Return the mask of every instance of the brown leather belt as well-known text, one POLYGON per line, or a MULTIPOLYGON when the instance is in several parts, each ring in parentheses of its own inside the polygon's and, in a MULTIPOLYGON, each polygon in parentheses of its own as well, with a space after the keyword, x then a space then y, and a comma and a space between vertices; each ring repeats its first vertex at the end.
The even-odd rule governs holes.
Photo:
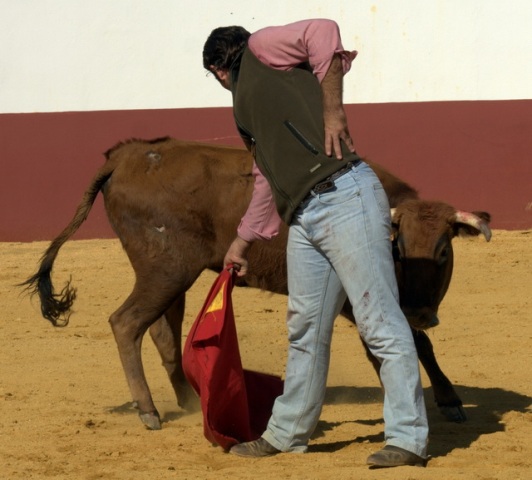
POLYGON ((352 167, 357 165, 361 161, 357 161, 353 162, 350 162, 328 177, 321 181, 316 184, 310 191, 316 194, 322 193, 331 189, 335 186, 334 181, 352 169, 352 167))

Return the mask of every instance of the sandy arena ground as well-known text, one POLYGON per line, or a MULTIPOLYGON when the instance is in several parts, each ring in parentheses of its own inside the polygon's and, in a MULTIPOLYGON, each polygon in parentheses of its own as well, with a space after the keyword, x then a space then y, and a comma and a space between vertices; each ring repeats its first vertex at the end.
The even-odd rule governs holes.
MULTIPOLYGON (((428 379, 423 376, 431 430, 430 451, 432 457, 427 468, 405 467, 386 470, 370 470, 364 465, 368 455, 383 446, 382 398, 378 381, 363 352, 354 327, 340 317, 336 324, 326 403, 307 455, 283 454, 264 459, 243 459, 224 453, 203 438, 201 413, 186 414, 178 406, 149 335, 144 343, 144 362, 153 395, 164 422, 162 431, 148 431, 143 427, 130 403, 130 397, 107 318, 124 300, 133 283, 133 272, 117 240, 68 241, 56 263, 55 278, 57 288, 71 275, 79 294, 69 326, 57 329, 41 318, 36 298, 31 301, 14 286, 32 274, 47 243, 0 243, 1 348, 0 353, 0 479, 222 479, 414 479, 453 480, 532 479, 532 414, 530 409, 532 389, 532 231, 496 231, 490 244, 480 238, 454 240, 456 261, 452 285, 440 309, 441 324, 430 333, 440 364, 463 398, 469 420, 463 424, 447 423, 434 405, 428 379)), ((283 375, 286 343, 284 320, 286 298, 250 289, 235 289, 233 297, 244 367, 283 375)), ((206 271, 190 291, 184 333, 188 331, 203 302, 215 275, 206 271)))

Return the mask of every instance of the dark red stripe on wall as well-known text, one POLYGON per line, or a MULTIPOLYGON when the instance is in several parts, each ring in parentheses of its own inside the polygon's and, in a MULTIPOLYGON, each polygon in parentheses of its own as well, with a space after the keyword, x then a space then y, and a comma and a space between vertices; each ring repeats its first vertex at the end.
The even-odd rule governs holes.
MULTIPOLYGON (((532 100, 517 101, 441 102, 349 105, 347 109, 352 134, 360 154, 384 165, 418 189, 424 198, 444 200, 460 209, 489 211, 493 217, 492 227, 506 229, 528 229, 532 227, 532 100)), ((103 153, 118 142, 131 138, 152 138, 166 136, 212 143, 240 145, 229 108, 191 109, 60 113, 14 114, 0 115, 0 151, 2 166, 0 177, 0 241, 26 241, 51 239, 57 235, 69 221, 92 177, 104 160, 103 153)), ((108 238, 113 236, 105 215, 102 202, 99 198, 88 219, 75 238, 108 238)))

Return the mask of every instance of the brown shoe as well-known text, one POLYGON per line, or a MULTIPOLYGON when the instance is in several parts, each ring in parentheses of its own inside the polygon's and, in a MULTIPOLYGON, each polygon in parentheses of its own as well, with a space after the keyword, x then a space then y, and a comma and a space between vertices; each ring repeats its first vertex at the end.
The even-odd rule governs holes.
POLYGON ((427 459, 421 457, 411 452, 395 446, 385 446, 384 448, 369 456, 366 463, 372 468, 379 468, 403 466, 419 466, 426 467, 427 459))
POLYGON ((261 437, 257 440, 249 442, 237 444, 230 449, 229 453, 244 457, 265 457, 274 455, 281 452, 261 437))

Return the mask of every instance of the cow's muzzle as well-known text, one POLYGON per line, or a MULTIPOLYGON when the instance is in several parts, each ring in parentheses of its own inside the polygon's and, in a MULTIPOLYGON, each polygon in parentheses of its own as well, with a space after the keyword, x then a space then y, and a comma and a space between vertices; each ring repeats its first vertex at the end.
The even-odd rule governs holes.
POLYGON ((437 326, 440 322, 438 316, 434 312, 428 311, 421 311, 413 309, 414 310, 405 309, 405 315, 411 328, 418 330, 426 330, 437 326))

